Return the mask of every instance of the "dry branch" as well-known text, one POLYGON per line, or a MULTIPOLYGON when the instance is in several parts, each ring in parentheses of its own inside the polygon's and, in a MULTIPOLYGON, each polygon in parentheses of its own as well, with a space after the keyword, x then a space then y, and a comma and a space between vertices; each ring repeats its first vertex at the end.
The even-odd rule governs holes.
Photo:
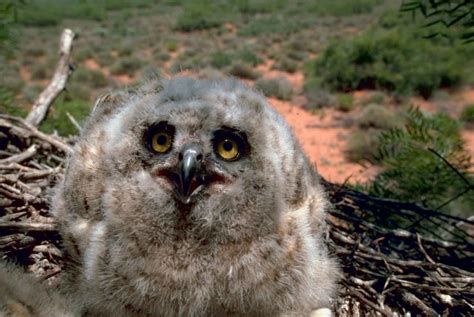
POLYGON ((58 63, 52 79, 50 83, 34 103, 31 111, 25 121, 34 126, 38 126, 45 118, 49 108, 60 92, 64 90, 67 80, 71 72, 70 60, 72 48, 72 44, 74 37, 74 33, 69 29, 65 29, 62 34, 60 40, 59 51, 60 59, 58 63))

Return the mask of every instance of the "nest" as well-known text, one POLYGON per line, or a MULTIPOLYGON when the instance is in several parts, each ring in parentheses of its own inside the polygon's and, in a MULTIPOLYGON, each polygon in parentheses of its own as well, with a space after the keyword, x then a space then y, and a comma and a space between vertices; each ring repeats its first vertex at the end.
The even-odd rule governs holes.
MULTIPOLYGON (((327 239, 331 252, 337 256, 343 271, 339 296, 334 306, 335 316, 401 316, 409 313, 413 315, 472 316, 474 312, 474 265, 473 221, 447 215, 411 204, 375 198, 328 183, 324 183, 334 206, 330 211, 327 239)), ((22 119, 0 114, 0 253, 3 258, 24 266, 48 282, 53 283, 60 277, 63 260, 61 249, 61 239, 56 229, 55 221, 48 210, 48 197, 50 189, 63 176, 65 157, 71 152, 72 141, 43 133, 22 119)))

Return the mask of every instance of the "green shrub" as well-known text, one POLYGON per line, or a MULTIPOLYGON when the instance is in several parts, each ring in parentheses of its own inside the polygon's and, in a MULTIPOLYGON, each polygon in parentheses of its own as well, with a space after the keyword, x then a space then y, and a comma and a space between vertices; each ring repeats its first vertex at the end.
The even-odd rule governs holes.
POLYGON ((348 94, 340 93, 336 95, 337 103, 337 109, 344 112, 347 112, 353 109, 354 107, 353 96, 350 94, 348 94))
POLYGON ((383 130, 388 130, 394 128, 402 128, 404 123, 403 118, 385 107, 381 105, 375 104, 370 104, 365 107, 357 118, 356 121, 357 126, 361 129, 368 129, 373 128, 383 130))
POLYGON ((254 14, 274 12, 275 11, 282 8, 285 2, 281 0, 234 0, 233 2, 237 7, 240 12, 246 14, 254 14))
POLYGON ((142 67, 143 63, 142 61, 136 58, 132 57, 126 57, 121 59, 116 62, 111 66, 110 70, 113 75, 121 75, 125 74, 131 76, 132 76, 142 67))
POLYGON ((166 49, 171 52, 175 52, 177 49, 177 42, 172 40, 168 41, 165 44, 166 49))
POLYGON ((348 139, 346 147, 344 152, 345 156, 349 161, 362 164, 369 162, 375 164, 379 161, 379 147, 380 143, 379 139, 382 131, 372 128, 365 131, 357 131, 351 134, 348 139))
POLYGON ((474 124, 474 104, 473 104, 465 107, 462 112, 460 118, 461 120, 469 124, 474 124))
POLYGON ((238 59, 253 66, 255 66, 262 63, 263 61, 254 51, 249 48, 245 48, 237 52, 236 57, 238 59))
MULTIPOLYGON (((380 159, 384 170, 377 175, 373 183, 366 188, 369 193, 376 196, 416 202, 430 208, 437 209, 451 198, 466 190, 466 183, 457 173, 433 152, 437 153, 451 164, 461 174, 466 178, 469 178, 470 159, 468 154, 463 147, 463 141, 459 132, 460 124, 446 115, 441 113, 431 115, 422 113, 419 109, 410 109, 407 113, 405 128, 397 128, 383 133, 380 139, 380 159)), ((467 195, 456 204, 456 208, 450 208, 455 205, 447 204, 443 209, 451 213, 465 216, 472 212, 474 205, 474 195, 467 195)))
POLYGON ((298 66, 298 64, 294 61, 288 58, 284 57, 280 58, 278 58, 276 62, 272 65, 272 68, 275 69, 281 70, 289 73, 293 73, 297 70, 298 66))
POLYGON ((64 19, 69 18, 74 19, 95 20, 99 21, 104 19, 105 15, 104 7, 96 2, 87 0, 83 1, 68 1, 38 0, 21 7, 19 11, 19 22, 24 25, 41 27, 46 26, 51 26, 59 24, 64 19))
POLYGON ((308 102, 303 106, 310 111, 314 111, 322 108, 335 106, 337 104, 337 100, 336 96, 327 90, 320 88, 316 87, 312 88, 305 87, 305 95, 308 102))
POLYGON ((319 15, 330 16, 347 16, 372 12, 375 6, 381 3, 381 0, 353 0, 349 1, 345 0, 322 0, 309 3, 306 7, 308 11, 319 15))
POLYGON ((108 83, 107 80, 101 71, 97 70, 88 69, 83 67, 80 67, 74 71, 72 75, 72 81, 83 85, 87 85, 94 88, 99 88, 107 86, 108 83))
POLYGON ((66 101, 77 100, 87 101, 90 100, 93 93, 92 91, 93 89, 87 83, 83 83, 75 81, 71 81, 66 87, 65 96, 64 96, 66 101))
POLYGON ((279 34, 284 36, 288 36, 292 34, 309 25, 309 22, 305 20, 289 20, 284 17, 280 16, 273 16, 269 17, 264 17, 255 19, 248 24, 243 27, 239 29, 238 34, 244 36, 258 36, 264 34, 270 34, 274 33, 279 34))
POLYGON ((407 28, 402 30, 382 30, 366 32, 354 39, 332 43, 316 61, 311 75, 321 78, 322 83, 333 89, 345 91, 357 89, 384 89, 397 94, 407 95, 415 92, 425 97, 430 96, 434 90, 440 87, 453 87, 461 83, 465 75, 466 61, 473 61, 472 56, 465 55, 461 48, 450 46, 445 43, 418 39, 414 34, 412 30, 407 28))
POLYGON ((232 64, 229 70, 229 74, 240 78, 249 79, 254 80, 262 76, 261 75, 260 73, 254 70, 254 68, 246 64, 239 61, 237 61, 233 63, 232 64))
POLYGON ((223 68, 230 65, 232 63, 233 59, 233 58, 232 54, 221 51, 217 51, 211 55, 211 65, 219 69, 223 68))
POLYGON ((183 9, 183 12, 178 16, 175 28, 180 31, 187 32, 198 30, 203 30, 213 28, 222 25, 222 21, 219 14, 215 12, 219 12, 219 8, 211 1, 201 0, 187 2, 183 9))
POLYGON ((291 84, 286 78, 281 77, 277 78, 270 78, 272 79, 263 78, 256 81, 255 86, 258 90, 262 91, 264 95, 274 97, 283 100, 290 100, 293 93, 293 89, 291 84))
POLYGON ((86 60, 87 59, 92 58, 93 54, 93 51, 88 47, 83 47, 81 48, 80 48, 73 50, 73 54, 74 58, 77 62, 81 62, 86 60))
POLYGON ((21 6, 18 14, 19 20, 23 25, 44 27, 57 25, 65 19, 73 19, 101 21, 105 19, 108 10, 112 10, 149 7, 153 4, 154 0, 106 0, 102 1, 84 0, 32 0, 27 3, 27 5, 21 6))

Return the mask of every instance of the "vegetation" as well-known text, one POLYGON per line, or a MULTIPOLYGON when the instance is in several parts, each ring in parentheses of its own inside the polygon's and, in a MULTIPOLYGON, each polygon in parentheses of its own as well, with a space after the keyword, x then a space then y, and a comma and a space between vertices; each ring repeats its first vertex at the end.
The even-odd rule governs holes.
POLYGON ((441 87, 456 87, 466 79, 466 64, 474 62, 473 55, 467 55, 468 50, 473 54, 474 50, 459 46, 451 46, 443 41, 420 41, 412 31, 399 29, 389 30, 378 30, 370 30, 351 40, 333 42, 315 62, 312 75, 318 77, 323 85, 336 90, 349 91, 357 89, 381 89, 400 95, 407 95, 416 93, 428 98, 437 89, 441 87))
POLYGON ((470 166, 469 154, 463 149, 463 142, 459 132, 460 124, 446 115, 441 113, 433 115, 424 114, 419 109, 411 108, 406 114, 406 124, 404 128, 396 128, 381 134, 379 150, 379 160, 384 169, 373 182, 364 189, 371 194, 376 196, 416 202, 435 210, 442 209, 458 215, 470 215, 474 207, 474 196, 466 195, 455 201, 449 202, 451 198, 455 197, 472 189, 472 180, 469 176, 468 170, 470 166))
POLYGON ((469 105, 466 107, 464 109, 461 114, 460 119, 464 122, 470 125, 474 125, 474 103, 473 105, 469 105))
POLYGON ((55 107, 51 109, 46 120, 42 123, 40 127, 44 132, 51 133, 57 131, 59 135, 66 136, 78 134, 77 128, 72 125, 67 113, 69 114, 81 125, 90 112, 91 108, 90 102, 78 100, 67 101, 64 95, 59 97, 55 104, 55 107))
POLYGON ((293 89, 291 83, 285 78, 279 77, 281 78, 269 78, 271 79, 264 78, 257 80, 255 84, 256 89, 260 90, 266 96, 274 97, 283 100, 290 100, 293 93, 293 89))
POLYGON ((445 28, 460 26, 461 38, 465 40, 466 43, 474 42, 474 34, 473 30, 474 22, 474 2, 470 1, 460 1, 440 0, 436 1, 418 0, 410 0, 412 1, 407 1, 402 4, 401 11, 414 14, 419 13, 426 19, 425 28, 428 28, 428 37, 441 36, 441 35, 446 36, 447 32, 445 28))

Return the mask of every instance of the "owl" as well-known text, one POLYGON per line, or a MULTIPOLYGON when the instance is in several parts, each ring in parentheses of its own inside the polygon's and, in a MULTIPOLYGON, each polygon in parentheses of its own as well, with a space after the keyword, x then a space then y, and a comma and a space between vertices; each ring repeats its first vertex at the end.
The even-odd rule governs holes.
POLYGON ((32 317, 36 316, 40 317, 57 316, 71 317, 78 316, 79 311, 75 311, 74 307, 68 299, 67 294, 61 294, 53 289, 50 289, 40 283, 37 279, 11 264, 0 262, 0 316, 5 317, 32 317))
POLYGON ((335 292, 338 273, 336 262, 328 255, 323 239, 327 201, 316 171, 303 152, 287 124, 260 93, 233 79, 209 80, 181 77, 151 81, 140 89, 109 94, 99 98, 69 160, 64 179, 56 188, 52 204, 53 213, 57 219, 69 261, 66 285, 69 293, 77 294, 75 304, 84 315, 145 316, 271 316, 282 315, 309 316, 314 309, 328 307, 335 292))

